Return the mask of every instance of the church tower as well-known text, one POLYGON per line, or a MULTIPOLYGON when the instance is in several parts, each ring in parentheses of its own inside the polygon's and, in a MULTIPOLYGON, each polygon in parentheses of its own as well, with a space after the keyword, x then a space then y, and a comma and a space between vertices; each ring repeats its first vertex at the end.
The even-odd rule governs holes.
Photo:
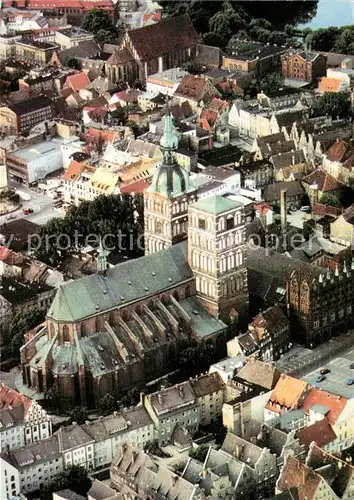
POLYGON ((178 138, 173 129, 172 116, 168 111, 164 119, 164 132, 160 142, 163 157, 162 161, 157 167, 154 173, 151 184, 145 191, 144 198, 145 242, 145 254, 151 254, 177 243, 187 238, 188 214, 188 206, 196 200, 196 189, 192 186, 187 170, 179 166, 175 158, 175 152, 178 147, 178 138))
POLYGON ((215 196, 198 201, 189 207, 188 234, 188 260, 196 279, 196 290, 198 299, 211 314, 228 324, 237 323, 238 327, 247 325, 248 317, 248 295, 247 272, 245 259, 246 243, 244 207, 239 203, 220 196, 215 196))

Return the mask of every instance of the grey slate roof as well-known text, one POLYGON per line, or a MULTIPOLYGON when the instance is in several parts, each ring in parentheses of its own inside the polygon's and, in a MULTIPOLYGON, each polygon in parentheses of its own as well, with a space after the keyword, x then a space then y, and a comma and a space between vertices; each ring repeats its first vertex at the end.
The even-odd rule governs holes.
POLYGON ((299 181, 291 181, 289 182, 279 182, 268 185, 265 189, 264 193, 264 197, 265 201, 269 202, 278 201, 280 200, 280 194, 281 190, 287 190, 287 197, 289 198, 293 197, 300 196, 304 193, 304 189, 299 181))
POLYGON ((63 452, 68 451, 81 446, 94 442, 93 438, 88 434, 85 431, 82 427, 76 424, 66 427, 61 427, 56 433, 59 443, 60 450, 63 452))
POLYGON ((184 281, 193 279, 193 274, 187 262, 187 250, 186 243, 181 243, 160 252, 123 263, 107 270, 106 276, 99 274, 89 276, 64 284, 59 288, 47 316, 57 321, 74 321, 110 310, 148 297, 169 289, 184 281))

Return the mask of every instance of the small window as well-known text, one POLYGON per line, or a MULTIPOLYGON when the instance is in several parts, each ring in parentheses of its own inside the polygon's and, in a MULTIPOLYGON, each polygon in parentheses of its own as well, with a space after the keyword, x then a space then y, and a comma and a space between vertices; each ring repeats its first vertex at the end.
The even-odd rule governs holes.
POLYGON ((205 230, 206 226, 206 224, 205 219, 199 218, 198 221, 198 225, 199 229, 205 230))
POLYGON ((226 221, 226 229, 229 230, 233 229, 234 227, 234 220, 232 216, 230 217, 228 217, 226 221))

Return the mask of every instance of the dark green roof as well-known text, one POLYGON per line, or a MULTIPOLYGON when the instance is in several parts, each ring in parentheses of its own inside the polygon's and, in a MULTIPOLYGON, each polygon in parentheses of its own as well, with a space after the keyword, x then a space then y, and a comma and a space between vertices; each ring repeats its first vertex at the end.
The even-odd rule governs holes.
POLYGON ((201 200, 192 205, 192 208, 198 210, 216 215, 232 210, 236 208, 242 207, 242 205, 237 202, 224 197, 215 195, 215 196, 208 197, 201 200))
POLYGON ((96 274, 63 284, 59 289, 48 313, 48 317, 61 322, 72 322, 119 307, 124 307, 128 303, 137 301, 173 287, 186 280, 194 278, 187 261, 187 244, 183 242, 165 250, 117 265, 113 268, 107 270, 106 275, 96 274))

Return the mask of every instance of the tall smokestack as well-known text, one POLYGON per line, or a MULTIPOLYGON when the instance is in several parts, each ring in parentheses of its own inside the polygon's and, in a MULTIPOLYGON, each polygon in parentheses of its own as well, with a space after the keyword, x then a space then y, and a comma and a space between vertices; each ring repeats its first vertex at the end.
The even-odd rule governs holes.
POLYGON ((285 190, 281 190, 280 195, 280 208, 281 222, 281 226, 282 232, 286 232, 287 226, 287 194, 286 196, 287 191, 285 190))

